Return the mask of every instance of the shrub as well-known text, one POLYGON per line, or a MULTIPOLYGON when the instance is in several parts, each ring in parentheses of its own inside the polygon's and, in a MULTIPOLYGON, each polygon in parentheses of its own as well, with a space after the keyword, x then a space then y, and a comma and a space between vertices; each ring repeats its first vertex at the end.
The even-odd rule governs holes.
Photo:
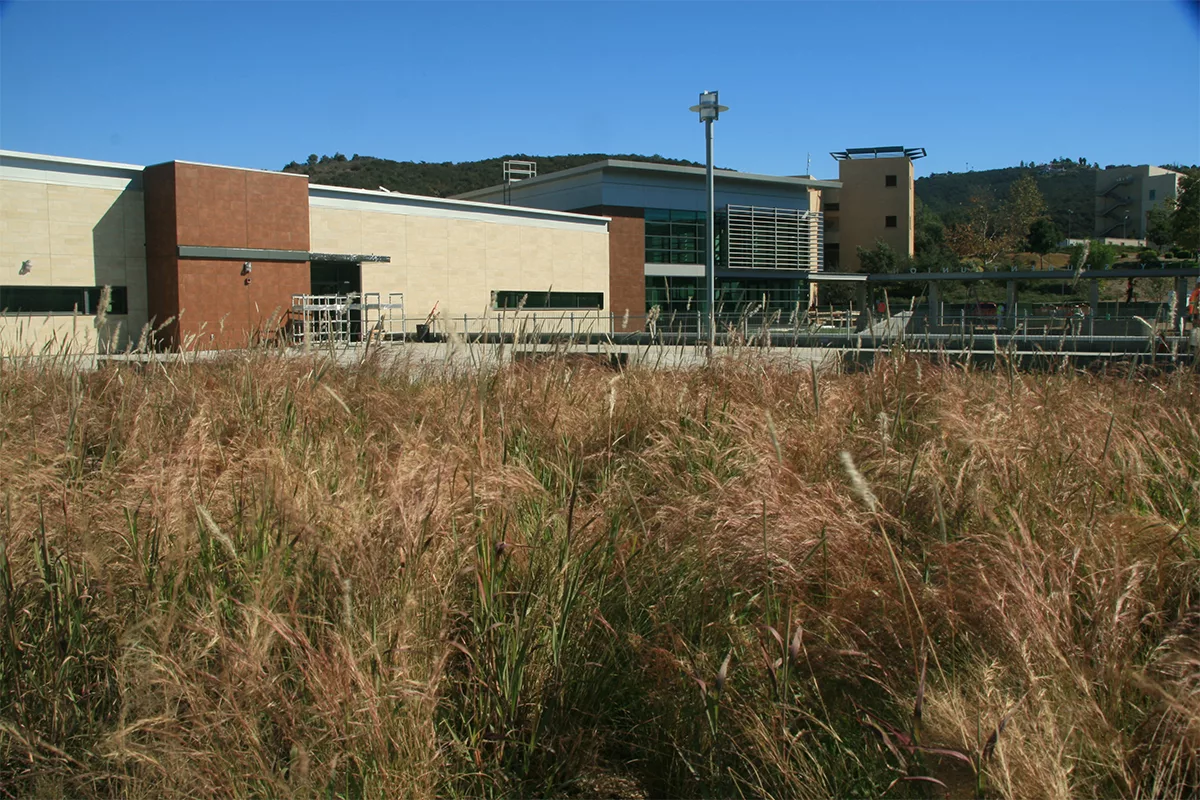
POLYGON ((895 796, 933 778, 965 796, 1192 796, 1200 776, 1200 711, 1196 704, 1195 643, 1200 546, 1194 523, 1200 467, 1200 400, 1192 373, 1099 375, 948 368, 901 353, 857 374, 818 373, 748 356, 703 369, 610 371, 558 362, 469 370, 413 364, 387 350, 349 368, 326 359, 255 351, 199 363, 111 364, 89 373, 22 361, 0 364, 0 784, 5 795, 174 797, 895 796))

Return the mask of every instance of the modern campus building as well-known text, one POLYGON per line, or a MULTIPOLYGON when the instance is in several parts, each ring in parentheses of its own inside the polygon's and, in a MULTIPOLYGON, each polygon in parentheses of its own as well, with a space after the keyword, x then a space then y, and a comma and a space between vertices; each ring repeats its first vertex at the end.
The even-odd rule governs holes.
POLYGON ((357 320, 360 325, 422 322, 436 314, 441 330, 452 330, 462 317, 491 317, 499 299, 532 295, 529 314, 536 308, 571 308, 580 325, 607 323, 609 307, 609 220, 603 217, 309 184, 307 176, 173 161, 149 167, 0 151, 0 346, 40 347, 65 341, 101 351, 123 349, 139 340, 146 325, 158 326, 161 346, 208 348, 232 347, 285 332, 303 296, 363 293, 376 297, 375 319, 357 320), (97 313, 103 287, 112 287, 104 313, 97 313))
MULTIPOLYGON (((461 194, 461 199, 602 215, 610 218, 609 262, 613 312, 622 322, 616 330, 641 328, 646 311, 657 306, 663 315, 698 314, 704 302, 706 185, 704 168, 617 160, 604 161, 461 194)), ((838 182, 804 177, 782 177, 714 169, 716 263, 715 278, 719 310, 758 306, 787 311, 808 302, 807 274, 824 268, 824 232, 821 209, 821 192, 839 188, 838 182)))
POLYGON ((835 271, 858 272, 861 267, 857 253, 859 247, 870 249, 878 242, 886 243, 897 255, 913 257, 914 251, 915 186, 913 161, 926 155, 924 148, 893 147, 851 148, 830 154, 838 162, 840 187, 827 190, 824 196, 826 257, 826 266, 835 271))
MULTIPOLYGON (((602 332, 641 330, 652 307, 661 316, 698 319, 704 301, 706 177, 703 168, 609 160, 483 189, 447 199, 310 184, 304 175, 174 161, 146 167, 0 150, 0 346, 41 346, 70 339, 101 352, 125 350, 153 328, 156 347, 229 348, 265 338, 307 336, 316 325, 341 324, 342 330, 413 334, 417 325, 431 321, 441 334, 536 317, 541 325, 602 332), (332 298, 359 295, 358 308, 332 298)), ((780 312, 785 318, 813 301, 812 274, 833 266, 856 271, 855 248, 884 240, 900 253, 912 254, 913 160, 925 154, 917 148, 870 148, 838 153, 840 181, 715 171, 717 313, 780 312)))
POLYGON ((1173 200, 1178 196, 1182 173, 1148 165, 1140 166, 1112 167, 1097 171, 1093 233, 1097 238, 1119 237, 1123 239, 1146 239, 1148 212, 1168 199, 1173 200))

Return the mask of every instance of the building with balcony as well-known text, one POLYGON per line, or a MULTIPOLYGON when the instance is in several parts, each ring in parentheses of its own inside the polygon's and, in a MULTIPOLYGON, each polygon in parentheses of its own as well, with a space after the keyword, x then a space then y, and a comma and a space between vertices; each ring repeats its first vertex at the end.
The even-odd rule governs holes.
POLYGON ((1174 200, 1178 195, 1182 173, 1148 165, 1137 166, 1113 167, 1096 171, 1096 182, 1093 236, 1100 238, 1146 239, 1148 212, 1169 199, 1174 200))

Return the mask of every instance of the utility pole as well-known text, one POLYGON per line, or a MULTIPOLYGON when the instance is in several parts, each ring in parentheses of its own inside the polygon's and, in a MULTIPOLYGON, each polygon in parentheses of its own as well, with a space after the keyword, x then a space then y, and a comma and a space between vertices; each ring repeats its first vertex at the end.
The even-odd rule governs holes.
POLYGON ((699 113, 700 121, 705 124, 706 151, 706 191, 707 195, 706 234, 706 261, 705 272, 707 292, 707 342, 706 349, 707 359, 711 362, 714 354, 716 325, 715 318, 715 230, 713 159, 713 124, 719 117, 720 111, 727 111, 728 107, 719 105, 718 91, 701 92, 699 98, 700 102, 688 110, 699 113))

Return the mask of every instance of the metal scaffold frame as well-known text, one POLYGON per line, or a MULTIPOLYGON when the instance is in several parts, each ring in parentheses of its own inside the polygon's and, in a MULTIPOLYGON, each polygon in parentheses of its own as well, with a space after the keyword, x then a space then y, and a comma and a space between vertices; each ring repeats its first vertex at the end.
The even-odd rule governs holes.
POLYGON ((403 336, 405 324, 403 293, 389 293, 387 303, 381 302, 380 292, 323 295, 292 294, 291 323, 291 337, 293 345, 304 346, 318 344, 358 342, 368 338, 399 338, 403 336))

